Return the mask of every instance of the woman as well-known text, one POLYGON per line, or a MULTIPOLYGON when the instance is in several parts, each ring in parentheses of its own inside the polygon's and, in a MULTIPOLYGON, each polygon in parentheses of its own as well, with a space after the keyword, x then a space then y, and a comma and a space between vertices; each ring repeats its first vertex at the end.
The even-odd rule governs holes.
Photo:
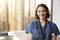
POLYGON ((51 23, 53 22, 47 20, 47 18, 51 17, 50 16, 48 8, 45 4, 39 4, 37 7, 35 14, 36 18, 36 19, 31 21, 28 25, 26 31, 26 32, 28 35, 28 40, 52 40, 52 33, 55 37, 56 39, 57 35, 59 35, 59 31, 55 23, 51 23))

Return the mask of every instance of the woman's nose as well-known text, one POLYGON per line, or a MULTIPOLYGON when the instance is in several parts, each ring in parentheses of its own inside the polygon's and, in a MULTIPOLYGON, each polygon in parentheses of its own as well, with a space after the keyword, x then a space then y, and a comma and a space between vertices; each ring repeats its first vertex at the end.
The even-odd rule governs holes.
POLYGON ((42 14, 43 14, 43 12, 39 13, 42 14))

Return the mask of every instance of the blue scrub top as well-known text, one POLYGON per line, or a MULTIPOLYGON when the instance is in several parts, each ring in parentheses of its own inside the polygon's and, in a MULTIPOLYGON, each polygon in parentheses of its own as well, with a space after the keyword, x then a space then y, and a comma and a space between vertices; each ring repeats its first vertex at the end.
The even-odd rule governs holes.
MULTIPOLYGON (((26 31, 25 31, 27 34, 30 33, 33 35, 33 40, 43 40, 43 36, 41 34, 40 26, 39 21, 35 20, 32 20, 32 22, 31 20, 27 26, 26 31)), ((56 34, 56 36, 59 35, 59 31, 55 23, 50 22, 49 20, 46 25, 45 35, 44 39, 45 38, 44 40, 51 40, 52 34, 53 32, 55 36, 56 34)))

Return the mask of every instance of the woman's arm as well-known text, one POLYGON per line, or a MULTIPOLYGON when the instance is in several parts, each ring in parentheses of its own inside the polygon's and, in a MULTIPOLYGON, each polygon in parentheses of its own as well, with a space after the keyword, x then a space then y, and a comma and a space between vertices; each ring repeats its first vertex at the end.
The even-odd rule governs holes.
POLYGON ((57 40, 57 36, 52 36, 52 40, 57 40))
POLYGON ((33 40, 32 34, 30 32, 28 35, 28 40, 33 40))

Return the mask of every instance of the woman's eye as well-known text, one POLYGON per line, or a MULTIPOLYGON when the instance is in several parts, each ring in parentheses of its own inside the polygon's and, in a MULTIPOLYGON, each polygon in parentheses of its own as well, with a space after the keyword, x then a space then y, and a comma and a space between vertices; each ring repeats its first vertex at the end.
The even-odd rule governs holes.
POLYGON ((46 10, 42 10, 42 11, 39 10, 38 12, 40 13, 41 12, 46 12, 46 10))
POLYGON ((45 12, 45 10, 42 11, 45 12))
POLYGON ((37 11, 40 13, 42 11, 37 11))

